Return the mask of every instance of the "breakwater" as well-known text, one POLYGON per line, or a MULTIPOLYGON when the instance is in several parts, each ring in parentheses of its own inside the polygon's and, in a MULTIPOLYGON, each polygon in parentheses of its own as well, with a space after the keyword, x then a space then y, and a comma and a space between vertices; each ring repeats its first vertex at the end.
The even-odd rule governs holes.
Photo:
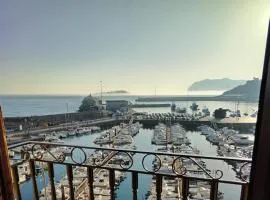
POLYGON ((224 96, 220 95, 222 96, 162 96, 144 97, 140 97, 135 100, 137 102, 154 102, 171 101, 171 102, 178 101, 230 101, 253 102, 258 102, 259 99, 254 97, 238 96, 224 96))
POLYGON ((81 121, 97 119, 102 118, 109 116, 109 114, 105 111, 92 111, 88 112, 79 112, 60 114, 48 115, 38 116, 18 117, 8 117, 4 119, 5 125, 7 130, 12 130, 16 131, 20 129, 20 125, 22 129, 26 129, 31 128, 31 129, 40 127, 43 128, 47 127, 54 126, 68 122, 81 121))
POLYGON ((170 104, 162 103, 164 104, 133 104, 129 107, 134 108, 144 108, 149 107, 147 108, 154 107, 169 107, 172 105, 170 104))

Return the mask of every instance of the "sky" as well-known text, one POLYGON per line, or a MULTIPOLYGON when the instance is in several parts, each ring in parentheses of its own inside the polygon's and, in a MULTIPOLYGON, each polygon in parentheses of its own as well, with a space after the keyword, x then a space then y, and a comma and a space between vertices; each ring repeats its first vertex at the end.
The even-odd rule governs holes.
POLYGON ((270 15, 270 0, 232 0, 214 1, 206 0, 201 1, 195 0, 184 1, 178 0, 115 0, 111 1, 99 0, 82 0, 78 1, 70 0, 23 0, 0 0, 0 94, 84 94, 95 93, 100 90, 100 83, 102 79, 103 91, 124 89, 133 94, 153 94, 156 87, 156 94, 160 95, 177 94, 185 94, 189 85, 196 81, 208 78, 212 79, 228 77, 234 79, 250 79, 254 77, 261 77, 264 55, 268 22, 270 15))

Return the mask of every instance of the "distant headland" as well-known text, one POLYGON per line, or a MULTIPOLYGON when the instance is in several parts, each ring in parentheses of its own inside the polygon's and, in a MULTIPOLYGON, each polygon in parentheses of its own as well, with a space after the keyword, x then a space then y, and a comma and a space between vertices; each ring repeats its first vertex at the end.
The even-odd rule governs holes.
POLYGON ((252 79, 254 80, 247 80, 245 84, 237 86, 232 89, 225 92, 222 95, 216 96, 167 96, 144 97, 141 97, 135 100, 138 102, 152 102, 157 101, 155 102, 170 101, 239 101, 254 102, 258 102, 261 82, 262 81, 257 78, 252 79))
POLYGON ((228 78, 224 78, 222 79, 206 79, 195 82, 190 86, 188 87, 188 91, 225 91, 230 90, 237 86, 244 84, 247 80, 233 80, 228 78))
POLYGON ((241 85, 238 86, 232 89, 225 92, 220 96, 224 97, 241 97, 249 99, 252 98, 258 100, 260 91, 261 82, 262 81, 257 78, 253 78, 253 80, 248 80, 245 84, 241 85))

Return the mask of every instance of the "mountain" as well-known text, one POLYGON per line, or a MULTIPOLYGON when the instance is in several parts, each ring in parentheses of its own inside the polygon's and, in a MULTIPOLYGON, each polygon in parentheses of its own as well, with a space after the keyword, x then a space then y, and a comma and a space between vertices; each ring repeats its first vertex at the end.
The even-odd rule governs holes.
POLYGON ((259 97, 261 82, 262 81, 257 78, 252 79, 254 80, 249 80, 244 84, 236 87, 228 91, 224 92, 221 96, 225 97, 226 96, 237 96, 247 98, 254 98, 258 99, 259 97))
POLYGON ((188 89, 188 91, 224 91, 229 90, 246 82, 246 80, 234 80, 226 78, 222 78, 224 79, 206 79, 199 81, 193 83, 188 89))

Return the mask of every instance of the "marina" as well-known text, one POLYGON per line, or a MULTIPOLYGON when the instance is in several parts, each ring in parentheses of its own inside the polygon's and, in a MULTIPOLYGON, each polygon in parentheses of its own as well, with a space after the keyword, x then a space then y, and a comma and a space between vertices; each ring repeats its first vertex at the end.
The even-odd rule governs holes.
MULTIPOLYGON (((107 145, 112 145, 116 148, 123 147, 129 149, 134 149, 136 145, 136 149, 145 149, 153 151, 177 152, 186 153, 199 154, 204 153, 204 149, 201 147, 198 148, 198 144, 194 144, 194 138, 191 138, 196 135, 206 137, 206 133, 217 132, 219 131, 213 130, 209 127, 205 126, 199 127, 200 132, 192 132, 184 130, 179 124, 173 124, 170 129, 172 133, 175 132, 182 133, 181 135, 186 137, 187 139, 191 141, 191 144, 187 143, 173 145, 172 144, 165 143, 160 147, 155 145, 151 145, 151 140, 155 134, 155 130, 144 130, 140 125, 134 125, 134 128, 132 129, 127 126, 122 125, 122 132, 120 126, 115 127, 103 132, 98 132, 93 134, 89 134, 79 135, 71 137, 63 138, 64 142, 75 142, 79 144, 94 144, 100 137, 106 143, 104 139, 109 136, 108 133, 112 133, 111 137, 111 141, 113 141, 113 135, 118 128, 118 132, 124 133, 123 135, 127 134, 127 130, 134 130, 131 135, 133 135, 134 139, 131 144, 119 145, 111 143, 102 144, 104 148, 107 145), (90 137, 94 139, 91 140, 85 140, 90 137), (146 141, 148 143, 143 143, 142 141, 146 141)), ((243 158, 251 156, 252 148, 250 147, 239 147, 237 144, 237 148, 230 146, 231 149, 237 149, 237 151, 231 151, 231 154, 226 153, 229 151, 225 148, 230 144, 223 144, 223 146, 221 142, 217 145, 219 149, 216 149, 212 152, 213 156, 218 154, 224 156, 240 156, 240 151, 243 158)), ((177 194, 180 195, 177 191, 177 187, 179 186, 179 182, 174 180, 168 179, 164 179, 164 190, 163 195, 168 195, 172 197, 177 194)), ((190 191, 190 195, 195 198, 200 196, 203 198, 208 197, 209 193, 209 186, 203 184, 199 187, 194 187, 191 183, 190 191)), ((151 184, 155 180, 149 177, 147 182, 143 181, 141 187, 146 187, 140 192, 140 196, 143 196, 145 198, 151 199, 154 194, 151 184)), ((116 179, 116 195, 119 195, 119 199, 123 194, 122 188, 126 181, 130 180, 129 173, 125 174, 126 175, 120 173, 116 179), (120 184, 121 181, 124 184, 120 184)), ((73 169, 74 179, 81 183, 85 177, 85 175, 81 175, 87 171, 85 171, 79 167, 73 169)), ((65 180, 67 180, 67 177, 62 175, 60 179, 55 180, 60 182, 56 188, 59 199, 62 193, 61 185, 65 186, 65 180)), ((187 163, 188 168, 191 172, 189 173, 195 174, 200 176, 204 174, 199 170, 191 165, 187 163)), ((99 173, 101 175, 96 177, 101 183, 109 181, 104 178, 109 176, 104 170, 99 173), (98 177, 105 177, 100 180, 98 177)), ((224 199, 229 199, 230 195, 226 192, 226 188, 220 187, 220 191, 219 195, 221 198, 224 193, 224 199)), ((100 186, 105 191, 101 193, 107 194, 108 188, 94 184, 97 189, 95 189, 97 196, 100 196, 98 191, 101 191, 100 186)), ((239 132, 228 129, 224 129, 223 132, 224 136, 237 134, 239 132)), ((237 180, 237 174, 236 172, 240 169, 233 165, 231 162, 232 170, 230 177, 234 176, 237 180)), ((92 158, 99 158, 100 154, 92 152, 88 152, 89 160, 92 158)), ((164 166, 159 170, 165 171, 170 169, 163 167, 166 166, 166 162, 170 163, 171 160, 166 161, 166 156, 162 160, 164 166)), ((66 148, 57 150, 60 152, 65 152, 66 156, 70 155, 70 149, 66 148)), ((161 131, 166 131, 166 125, 161 125, 161 124, 157 126, 161 131)), ((45 194, 45 189, 40 186, 41 195, 45 196, 45 194)), ((118 162, 116 158, 115 160, 108 163, 112 165, 118 162)), ((101 197, 96 198, 104 199, 109 198, 104 195, 101 197)), ((51 189, 47 188, 46 193, 48 195, 51 189)), ((64 190, 66 195, 68 194, 68 189, 64 190)), ((203 164, 206 168, 208 164, 207 162, 203 164)), ((26 181, 24 185, 31 184, 26 181)), ((148 167, 152 167, 152 163, 151 165, 150 162, 148 167)), ((77 158, 80 160, 81 155, 77 158)), ((128 159, 126 157, 127 163, 128 165, 128 159)), ((125 157, 120 158, 125 160, 125 157)), ((81 199, 87 198, 85 196, 81 199)), ((160 141, 164 140, 163 137, 160 141)), ((24 199, 30 198, 29 196, 24 199)), ((26 186, 22 186, 23 189, 26 186)), ((134 158, 136 161, 136 156, 134 158)), ((85 194, 88 192, 83 192, 85 194)), ((46 171, 43 173, 46 174, 46 171)), ((145 179, 146 177, 142 178, 145 179)))
POLYGON ((118 2, 86 1, 79 3, 75 1, 55 2, 48 1, 36 2, 9 2, 0 7, 4 27, 1 63, 0 83, 0 200, 270 200, 269 150, 270 108, 270 4, 264 0, 253 2, 232 2, 162 1, 151 2, 147 1, 118 2))
POLYGON ((163 124, 158 124, 160 125, 155 126, 154 132, 152 140, 152 144, 159 145, 166 145, 171 144, 177 146, 185 145, 186 144, 190 144, 190 142, 188 138, 186 137, 186 133, 183 127, 178 124, 176 124, 172 126, 169 127, 163 124))
MULTIPOLYGON (((85 151, 85 156, 80 150, 65 146, 65 144, 75 144, 95 147, 133 150, 145 150, 153 152, 172 153, 234 157, 246 159, 251 158, 253 149, 254 127, 256 118, 251 116, 233 117, 217 120, 209 115, 209 111, 205 106, 201 112, 196 104, 191 104, 190 108, 176 107, 176 112, 164 112, 164 107, 155 107, 151 108, 153 112, 142 112, 141 108, 127 115, 88 121, 84 121, 61 124, 42 130, 33 130, 30 137, 36 137, 46 142, 51 142, 62 146, 38 151, 38 146, 34 147, 37 155, 42 152, 42 159, 60 162, 72 162, 79 163, 83 161, 85 165, 94 165, 101 162, 106 167, 120 170, 115 172, 115 178, 113 190, 110 185, 110 173, 104 169, 94 169, 93 191, 95 199, 110 199, 111 195, 110 190, 114 191, 116 199, 129 199, 127 192, 128 188, 132 188, 131 184, 133 175, 129 172, 123 172, 119 166, 127 167, 132 164, 132 169, 140 170, 143 156, 132 152, 132 163, 127 153, 115 155, 111 152, 97 150, 85 151)), ((243 168, 241 164, 231 161, 217 161, 201 159, 194 159, 201 167, 186 158, 177 163, 179 169, 185 168, 188 176, 207 179, 217 168, 223 172, 225 178, 237 181, 249 177, 250 165, 243 168)), ((162 184, 162 199, 178 199, 187 194, 190 199, 210 199, 210 185, 203 181, 190 181, 188 193, 183 194, 183 179, 171 177, 164 177, 162 184)), ((74 194, 79 199, 89 199, 89 190, 86 176, 88 172, 86 167, 77 166, 72 167, 74 194)), ((54 168, 55 174, 55 191, 57 199, 67 198, 70 192, 69 177, 65 167, 56 164, 54 168)), ((155 199, 157 195, 155 185, 158 180, 155 176, 141 174, 138 178, 138 199, 155 199)), ((50 166, 36 162, 40 169, 37 178, 37 183, 40 197, 47 200, 52 194, 50 183, 50 166)), ((168 174, 174 173, 171 167, 176 157, 159 156, 163 165, 157 169, 159 161, 154 157, 145 161, 144 167, 168 174)), ((31 185, 29 166, 25 165, 19 173, 23 199, 32 199, 31 193, 25 192, 31 185)), ((240 189, 234 186, 223 184, 219 184, 218 199, 230 200, 240 194, 240 189)), ((18 157, 23 149, 18 148, 9 152, 14 157, 18 157)))

